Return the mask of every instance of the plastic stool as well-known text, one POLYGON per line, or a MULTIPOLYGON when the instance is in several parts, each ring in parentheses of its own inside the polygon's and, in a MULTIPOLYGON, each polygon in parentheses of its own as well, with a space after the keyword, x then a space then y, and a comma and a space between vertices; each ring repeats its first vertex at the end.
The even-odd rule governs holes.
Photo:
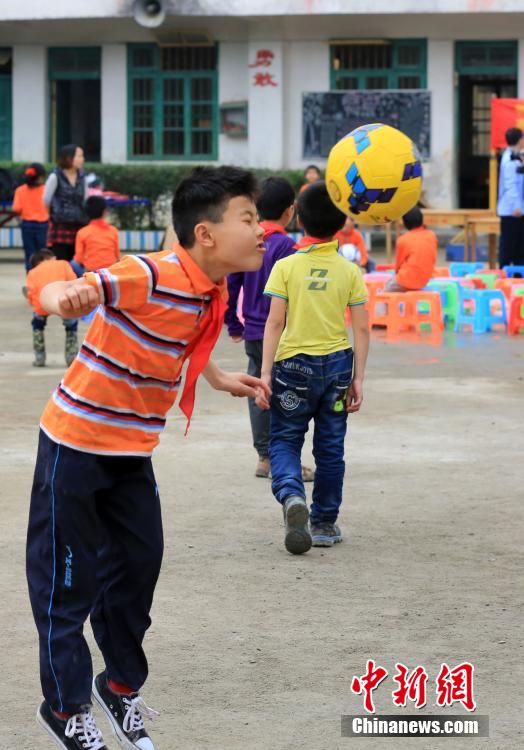
POLYGON ((472 275, 472 278, 480 278, 483 282, 486 288, 490 289, 494 289, 496 283, 501 277, 491 269, 489 270, 480 270, 476 272, 472 275))
POLYGON ((488 282, 484 276, 478 275, 474 273, 468 273, 464 278, 470 281, 474 288, 479 289, 487 289, 488 282))
POLYGON ((369 317, 369 324, 371 328, 374 325, 381 324, 385 325, 385 323, 376 320, 377 315, 375 301, 377 294, 383 292, 386 284, 390 277, 391 276, 385 276, 377 278, 371 278, 366 274, 365 281, 368 293, 368 301, 367 306, 369 317))
POLYGON ((508 329, 508 334, 513 335, 518 334, 521 328, 524 328, 524 296, 520 295, 515 295, 510 303, 508 329))
POLYGON ((466 276, 466 275, 474 272, 479 269, 487 268, 487 264, 482 262, 452 262, 450 265, 450 272, 451 276, 466 276))
POLYGON ((507 325, 506 301, 504 295, 501 290, 473 289, 469 289, 459 288, 459 308, 455 325, 455 331, 459 331, 461 326, 466 325, 472 325, 473 333, 477 334, 484 333, 492 329, 493 325, 498 324, 507 325), (491 305, 493 301, 499 301, 501 304, 501 312, 492 312, 491 305), (470 313, 466 312, 466 305, 469 301, 473 304, 473 311, 470 313))
POLYGON ((378 292, 375 296, 372 313, 373 321, 373 325, 381 325, 386 327, 388 334, 393 333, 399 333, 402 329, 414 327, 414 322, 412 313, 413 305, 409 305, 407 298, 410 293, 394 293, 378 292), (385 311, 381 313, 377 313, 376 307, 380 305, 385 307, 385 311))
POLYGON ((502 269, 487 268, 483 268, 476 271, 475 270, 475 274, 488 274, 497 276, 499 278, 505 278, 506 274, 504 270, 502 269))
POLYGON ((451 276, 450 269, 447 265, 443 267, 435 267, 433 271, 433 277, 437 278, 444 277, 449 277, 451 276))
POLYGON ((524 278, 502 278, 495 282, 495 288, 502 290, 505 295, 507 300, 511 299, 513 289, 522 286, 524 287, 524 278))
POLYGON ((428 325, 431 331, 442 331, 444 327, 442 311, 441 296, 440 291, 427 291, 421 290, 403 293, 407 300, 407 305, 406 318, 418 333, 420 325, 428 325))
POLYGON ((459 306, 459 294, 458 289, 460 285, 458 282, 445 278, 437 278, 431 280, 426 287, 427 290, 438 291, 441 296, 442 314, 444 323, 450 327, 454 327, 459 306))
POLYGON ((515 277, 518 273, 522 279, 524 277, 524 265, 510 265, 502 267, 504 272, 505 272, 507 277, 515 277))

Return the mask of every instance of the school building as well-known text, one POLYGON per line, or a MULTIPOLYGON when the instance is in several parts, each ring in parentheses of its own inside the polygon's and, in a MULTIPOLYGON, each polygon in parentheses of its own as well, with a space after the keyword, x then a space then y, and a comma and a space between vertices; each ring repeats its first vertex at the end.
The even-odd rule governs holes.
POLYGON ((429 91, 429 149, 425 162, 426 199, 433 207, 486 206, 491 97, 524 97, 524 6, 521 0, 313 0, 57 0, 2 0, 0 7, 0 160, 53 160, 61 143, 74 142, 84 146, 88 160, 115 163, 203 162, 235 164, 275 169, 302 168, 313 160, 322 166, 326 161, 305 156, 303 94, 343 91, 429 91))

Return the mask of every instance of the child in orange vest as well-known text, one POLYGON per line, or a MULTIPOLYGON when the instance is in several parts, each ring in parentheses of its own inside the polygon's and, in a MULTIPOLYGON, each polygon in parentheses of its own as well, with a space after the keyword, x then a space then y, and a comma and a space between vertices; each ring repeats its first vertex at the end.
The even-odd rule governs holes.
POLYGON ((90 220, 89 224, 78 231, 75 242, 75 255, 71 264, 77 276, 81 276, 86 271, 95 271, 101 268, 109 267, 120 260, 120 256, 118 230, 105 220, 107 213, 107 205, 103 196, 94 195, 88 198, 85 205, 85 212, 90 220))
POLYGON ((24 183, 15 190, 13 202, 13 211, 21 216, 21 229, 25 258, 26 272, 31 269, 30 259, 34 253, 46 247, 47 239, 49 212, 43 201, 45 171, 43 165, 38 163, 33 163, 24 171, 24 183))
POLYGON ((423 215, 419 207, 415 207, 403 216, 404 227, 409 230, 398 238, 396 245, 395 275, 385 286, 385 292, 403 292, 423 289, 432 277, 437 260, 438 240, 436 234, 423 226, 423 215))
MULTIPOLYGON (((348 216, 343 228, 333 237, 339 241, 339 252, 349 260, 355 262, 365 271, 369 273, 374 270, 376 265, 374 261, 369 258, 364 238, 360 231, 356 229, 354 221, 352 217, 348 216), (356 252, 355 257, 348 257, 347 251, 343 250, 347 246, 352 246, 356 252)), ((351 253, 354 250, 350 249, 351 253)))
MULTIPOLYGON (((57 260, 51 251, 44 249, 33 254, 31 258, 31 269, 28 273, 26 283, 28 300, 34 311, 32 320, 33 336, 33 345, 35 356, 34 367, 45 367, 46 356, 44 332, 47 322, 48 314, 40 302, 40 293, 44 286, 54 281, 72 281, 77 278, 68 261, 57 260)), ((66 363, 68 367, 74 359, 78 351, 77 328, 77 319, 62 319, 66 331, 65 352, 66 363)))

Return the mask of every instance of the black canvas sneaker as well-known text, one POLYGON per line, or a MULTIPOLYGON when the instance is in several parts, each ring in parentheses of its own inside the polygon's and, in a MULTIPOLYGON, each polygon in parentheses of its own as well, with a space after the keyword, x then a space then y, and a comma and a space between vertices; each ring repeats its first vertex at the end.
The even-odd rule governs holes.
POLYGON ((58 746, 67 750, 108 750, 103 740, 101 732, 97 727, 89 706, 86 707, 84 712, 76 714, 65 720, 60 719, 52 710, 45 700, 38 710, 36 718, 38 723, 48 732, 58 746))
POLYGON ((93 696, 105 713, 111 724, 113 732, 120 745, 128 750, 155 750, 154 744, 144 728, 144 718, 152 719, 159 714, 146 705, 138 692, 127 695, 116 693, 108 686, 106 673, 102 672, 93 680, 93 696))

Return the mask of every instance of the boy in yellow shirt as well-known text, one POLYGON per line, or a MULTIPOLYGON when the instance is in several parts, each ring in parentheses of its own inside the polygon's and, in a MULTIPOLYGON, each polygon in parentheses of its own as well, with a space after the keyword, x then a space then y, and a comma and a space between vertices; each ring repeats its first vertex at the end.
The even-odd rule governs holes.
POLYGON ((312 546, 331 546, 343 539, 336 521, 341 503, 344 473, 344 443, 348 413, 359 411, 362 401, 362 385, 369 344, 369 333, 366 307, 367 293, 359 268, 338 254, 338 242, 331 239, 343 226, 346 217, 330 200, 324 182, 317 182, 301 193, 298 203, 298 215, 307 235, 298 243, 296 253, 275 263, 264 292, 272 299, 264 336, 262 379, 272 388, 269 450, 272 476, 272 489, 276 499, 283 507, 285 522, 285 546, 289 552, 300 555, 312 546), (301 473, 301 450, 311 418, 314 422, 313 449, 316 465, 310 520, 301 473), (345 309, 349 305, 352 310, 354 350, 350 346, 344 320, 345 309))

